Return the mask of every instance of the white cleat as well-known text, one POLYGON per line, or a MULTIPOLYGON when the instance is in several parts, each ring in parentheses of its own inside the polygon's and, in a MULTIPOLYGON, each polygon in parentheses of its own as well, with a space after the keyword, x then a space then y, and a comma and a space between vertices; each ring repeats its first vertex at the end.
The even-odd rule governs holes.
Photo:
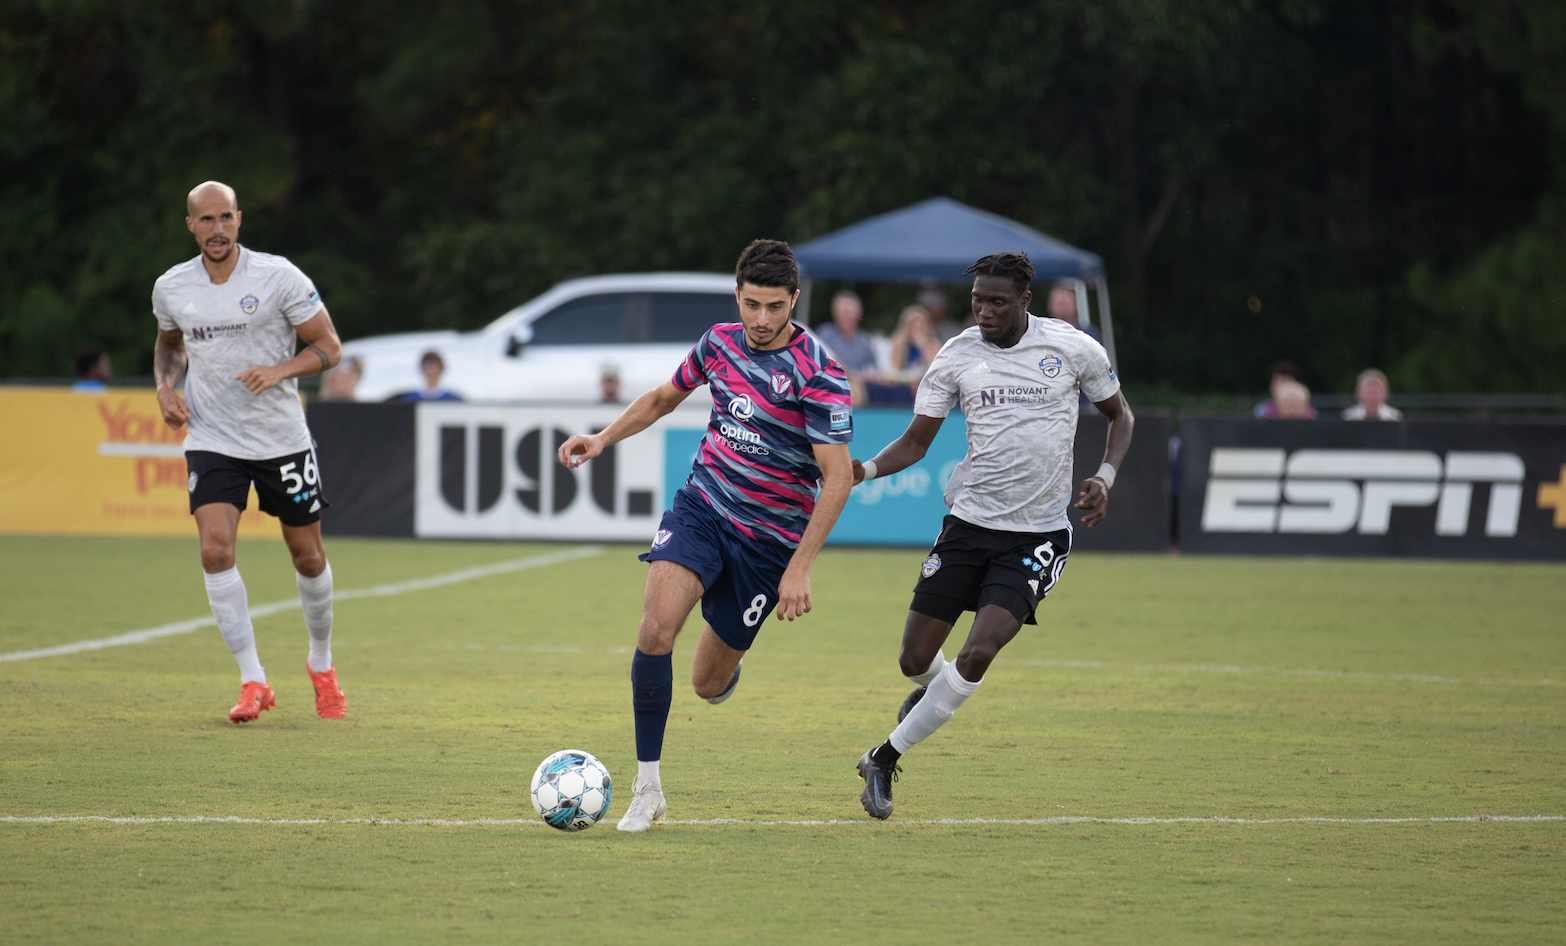
POLYGON ((641 832, 649 830, 652 824, 664 822, 667 815, 667 803, 661 791, 645 784, 633 783, 633 799, 627 811, 617 823, 618 830, 628 832, 641 832))

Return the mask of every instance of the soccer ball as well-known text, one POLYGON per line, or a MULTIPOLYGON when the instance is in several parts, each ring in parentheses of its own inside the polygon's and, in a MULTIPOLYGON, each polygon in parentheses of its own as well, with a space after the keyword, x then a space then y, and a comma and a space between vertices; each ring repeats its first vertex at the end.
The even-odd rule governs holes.
POLYGON ((608 811, 612 796, 611 778, 605 766, 594 756, 584 751, 569 749, 550 754, 537 768, 531 782, 531 797, 534 808, 548 825, 564 831, 579 831, 595 825, 608 811))

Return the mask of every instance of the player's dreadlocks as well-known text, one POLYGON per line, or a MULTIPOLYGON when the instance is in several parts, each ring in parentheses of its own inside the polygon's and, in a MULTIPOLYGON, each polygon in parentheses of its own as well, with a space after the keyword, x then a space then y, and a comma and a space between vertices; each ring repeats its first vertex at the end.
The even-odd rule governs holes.
POLYGON ((741 286, 748 282, 759 287, 782 287, 792 293, 799 288, 799 272, 795 258, 788 244, 781 241, 756 239, 740 255, 736 269, 736 285, 741 286))
POLYGON ((964 271, 965 275, 971 274, 1000 277, 1011 280, 1019 293, 1028 290, 1035 276, 1035 270, 1026 253, 1017 253, 1001 252, 982 257, 964 271))

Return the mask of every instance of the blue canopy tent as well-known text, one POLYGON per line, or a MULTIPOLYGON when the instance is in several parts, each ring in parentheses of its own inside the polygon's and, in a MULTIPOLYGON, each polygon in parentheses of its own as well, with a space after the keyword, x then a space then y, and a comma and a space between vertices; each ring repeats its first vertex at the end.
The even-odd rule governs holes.
POLYGON ((910 283, 953 283, 966 281, 963 271, 979 257, 996 252, 1027 252, 1040 281, 1071 280, 1077 294, 1079 318, 1091 325, 1087 296, 1089 284, 1097 289, 1102 336, 1111 363, 1117 367, 1107 284, 1101 257, 1052 238, 1018 222, 968 206, 949 198, 939 197, 863 220, 793 248, 805 282, 803 302, 808 305, 809 280, 815 278, 910 283))

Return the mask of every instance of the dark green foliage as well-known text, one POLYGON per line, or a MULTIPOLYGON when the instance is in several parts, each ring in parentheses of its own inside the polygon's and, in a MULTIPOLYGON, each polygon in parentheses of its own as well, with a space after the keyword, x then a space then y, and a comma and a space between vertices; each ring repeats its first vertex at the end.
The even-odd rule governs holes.
MULTIPOLYGON (((1560 25, 1550 3, 1437 0, 1226 2, 1222 0, 949 0, 903 4, 589 0, 571 5, 499 0, 244 4, 11 0, 0 6, 0 375, 66 374, 80 344, 107 343, 122 374, 146 369, 153 327, 146 302, 155 276, 194 252, 181 220, 184 191, 209 176, 239 189, 248 246, 289 255, 318 282, 345 337, 428 327, 474 328, 564 277, 665 268, 731 272, 737 251, 757 236, 797 240, 940 193, 1017 219, 1105 255, 1114 291, 1123 372, 1132 382, 1184 391, 1257 390, 1269 360, 1293 357, 1317 389, 1346 389, 1360 367, 1388 366, 1397 384, 1450 388, 1561 387, 1558 348, 1566 301, 1539 291, 1563 269, 1560 232, 1536 214, 1561 152, 1560 25), (1531 288, 1514 303, 1492 283, 1506 267, 1530 267, 1531 288), (1486 325, 1517 304, 1528 312, 1503 349, 1486 325), (1515 370, 1473 372, 1444 353, 1456 347, 1515 370)), ((869 297, 884 320, 912 293, 883 290, 869 297)))

